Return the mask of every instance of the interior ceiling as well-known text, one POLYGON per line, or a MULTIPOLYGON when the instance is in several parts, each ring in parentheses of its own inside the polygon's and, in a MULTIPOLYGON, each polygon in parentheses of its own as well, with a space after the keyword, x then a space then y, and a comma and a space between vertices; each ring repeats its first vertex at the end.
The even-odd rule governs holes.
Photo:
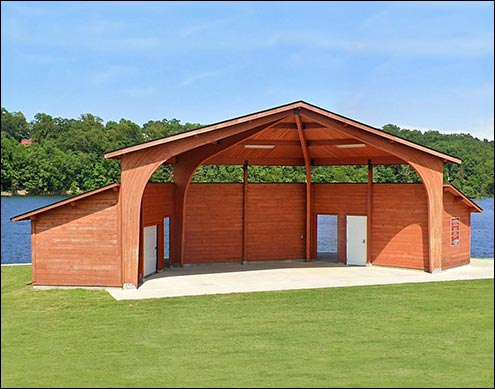
MULTIPOLYGON (((294 114, 290 119, 283 120, 253 135, 239 143, 215 155, 204 162, 205 165, 243 165, 246 161, 250 165, 271 165, 304 166, 305 164, 301 142, 298 133, 297 125, 294 114)), ((345 134, 344 126, 338 130, 323 126, 305 117, 300 115, 306 145, 307 145, 312 166, 335 165, 367 165, 369 160, 373 164, 398 164, 405 163, 401 159, 345 134)))

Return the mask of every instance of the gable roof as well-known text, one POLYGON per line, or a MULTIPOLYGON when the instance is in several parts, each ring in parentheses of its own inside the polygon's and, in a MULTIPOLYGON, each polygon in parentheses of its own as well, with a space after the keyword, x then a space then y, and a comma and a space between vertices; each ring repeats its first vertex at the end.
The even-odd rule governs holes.
POLYGON ((461 160, 433 149, 426 147, 405 139, 398 136, 392 135, 382 130, 332 112, 303 101, 295 102, 269 109, 227 120, 194 129, 177 134, 112 151, 105 154, 105 158, 120 158, 126 154, 133 153, 153 147, 173 142, 184 140, 189 138, 216 131, 240 124, 248 124, 254 120, 285 112, 288 114, 295 110, 302 109, 309 111, 313 114, 340 122, 344 126, 351 126, 367 133, 370 133, 385 139, 391 143, 395 142, 431 155, 441 159, 445 163, 451 163, 460 164, 461 160))
POLYGON ((448 192, 457 197, 467 206, 473 210, 472 212, 480 213, 483 211, 482 208, 477 205, 474 201, 469 198, 457 188, 451 184, 444 184, 443 187, 444 191, 448 192))
POLYGON ((113 189, 116 190, 120 187, 120 183, 114 183, 95 190, 94 190, 62 200, 33 210, 13 217, 9 220, 16 222, 17 221, 26 220, 39 214, 58 207, 75 202, 98 193, 113 189))

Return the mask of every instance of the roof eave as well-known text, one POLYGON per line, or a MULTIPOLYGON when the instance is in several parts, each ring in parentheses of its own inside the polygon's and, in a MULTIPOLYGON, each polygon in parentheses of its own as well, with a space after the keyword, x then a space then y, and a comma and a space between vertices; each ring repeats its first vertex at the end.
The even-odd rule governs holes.
POLYGON ((116 188, 120 187, 120 183, 114 183, 98 189, 94 190, 59 201, 33 210, 10 218, 11 221, 15 222, 29 219, 39 214, 61 206, 69 204, 78 201, 82 199, 96 194, 102 192, 112 189, 118 190, 116 188))

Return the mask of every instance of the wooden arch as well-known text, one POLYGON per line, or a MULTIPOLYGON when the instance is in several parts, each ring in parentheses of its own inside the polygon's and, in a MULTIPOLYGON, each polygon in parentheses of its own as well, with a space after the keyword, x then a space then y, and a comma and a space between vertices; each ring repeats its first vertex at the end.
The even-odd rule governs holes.
MULTIPOLYGON (((297 142, 304 158, 294 163, 306 166, 307 183, 306 192, 308 208, 311 188, 311 173, 312 159, 310 151, 311 142, 305 136, 304 120, 331 130, 342 137, 365 143, 375 150, 379 150, 392 161, 398 161, 411 165, 421 178, 427 194, 429 249, 429 271, 434 272, 441 269, 442 263, 443 163, 460 163, 460 160, 394 136, 352 120, 332 113, 304 102, 297 102, 291 104, 198 129, 188 132, 115 151, 105 155, 106 158, 121 158, 121 185, 119 202, 120 206, 121 226, 122 283, 124 287, 138 287, 138 272, 140 229, 140 208, 145 187, 151 176, 161 164, 174 158, 174 180, 176 187, 174 221, 174 227, 171 238, 174 243, 171 254, 178 264, 182 264, 184 259, 183 251, 184 239, 185 201, 191 178, 197 168, 206 161, 211 160, 254 135, 278 126, 289 119, 293 122, 298 138, 297 142)), ((307 216, 306 225, 306 259, 310 254, 309 236, 311 228, 311 218, 307 216)), ((364 151, 359 161, 368 160, 364 151)), ((286 140, 285 144, 297 140, 286 140)), ((327 164, 336 163, 334 159, 327 164)))

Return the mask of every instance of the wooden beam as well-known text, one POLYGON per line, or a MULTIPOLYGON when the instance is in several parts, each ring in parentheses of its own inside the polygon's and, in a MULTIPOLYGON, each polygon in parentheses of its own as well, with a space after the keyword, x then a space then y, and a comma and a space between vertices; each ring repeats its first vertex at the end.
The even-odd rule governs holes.
MULTIPOLYGON (((258 126, 263 123, 275 121, 283 117, 287 117, 293 109, 297 107, 300 103, 295 103, 265 111, 221 122, 163 138, 161 138, 136 145, 127 147, 104 154, 104 158, 121 158, 137 151, 141 151, 152 148, 157 148, 163 151, 162 146, 168 151, 168 144, 186 140, 181 146, 187 145, 188 149, 192 149, 197 142, 204 144, 224 138, 223 133, 232 131, 239 132, 258 126)), ((160 158, 162 163, 169 158, 160 158)), ((169 157, 173 157, 181 152, 177 152, 169 157)))
POLYGON ((265 145, 286 146, 300 146, 300 144, 299 140, 293 140, 273 139, 261 139, 257 138, 259 139, 248 139, 240 144, 245 145, 265 145))
POLYGON ((330 146, 352 144, 362 143, 362 142, 354 138, 346 138, 342 139, 329 139, 313 140, 309 140, 308 142, 308 146, 310 147, 327 146, 330 146))
MULTIPOLYGON (((296 123, 290 122, 292 123, 281 123, 274 126, 273 129, 285 129, 283 130, 292 129, 297 130, 297 123, 296 123)), ((322 129, 327 128, 319 123, 311 122, 305 122, 305 129, 322 129)))
POLYGON ((368 162, 368 171, 367 194, 367 251, 367 258, 366 262, 371 265, 372 261, 372 256, 371 258, 372 253, 371 249, 372 241, 371 237, 372 237, 371 229, 372 225, 372 198, 373 176, 373 166, 371 163, 371 159, 368 162))
POLYGON ((460 164, 461 160, 447 155, 404 139, 392 135, 380 130, 364 125, 361 123, 339 116, 314 106, 306 108, 303 102, 300 110, 302 115, 330 129, 338 131, 348 136, 354 137, 364 143, 368 143, 375 147, 391 153, 392 154, 398 156, 398 153, 406 155, 415 151, 425 153, 430 156, 439 158, 444 162, 460 164), (342 123, 346 123, 348 125, 343 127, 342 123))
POLYGON ((298 110, 295 110, 295 120, 297 125, 297 129, 300 142, 304 158, 306 173, 306 229, 305 244, 306 242, 305 252, 306 262, 311 262, 311 159, 303 130, 303 126, 301 118, 298 110))
POLYGON ((442 226, 443 204, 443 161, 436 159, 427 163, 421 160, 421 163, 411 162, 410 164, 416 171, 422 180, 427 196, 429 249, 429 261, 428 272, 435 273, 442 269, 442 226))
POLYGON ((345 158, 317 158, 313 159, 313 166, 321 166, 344 165, 367 165, 369 159, 373 165, 386 165, 407 164, 404 161, 396 157, 375 157, 377 158, 369 157, 349 157, 345 158))
POLYGON ((432 273, 442 270, 442 225, 443 203, 443 166, 446 156, 451 163, 460 163, 461 161, 457 159, 399 138, 383 133, 355 122, 353 123, 345 119, 338 120, 331 118, 326 114, 318 114, 315 109, 309 110, 301 107, 301 112, 307 117, 331 128, 340 131, 344 134, 353 137, 404 160, 417 172, 421 179, 427 194, 429 259, 428 271, 432 273), (348 127, 344 128, 338 124, 343 121, 348 122, 348 127))
POLYGON ((257 157, 249 158, 245 155, 239 155, 238 157, 226 156, 219 154, 209 158, 203 162, 203 165, 235 165, 242 166, 247 159, 250 166, 256 165, 271 166, 304 166, 304 158, 282 157, 257 157))
POLYGON ((247 204, 248 188, 248 161, 245 161, 243 168, 243 229, 242 252, 242 261, 243 263, 247 261, 247 239, 248 233, 247 235, 248 222, 247 218, 248 212, 247 204))
MULTIPOLYGON (((139 236, 140 230, 140 206, 145 188, 149 179, 159 166, 171 158, 192 150, 197 150, 213 141, 237 135, 246 134, 240 141, 254 134, 249 131, 255 128, 261 129, 287 118, 290 113, 290 108, 286 108, 266 117, 256 115, 241 121, 230 121, 221 125, 222 128, 213 126, 185 134, 170 137, 165 140, 160 140, 147 143, 146 147, 142 146, 118 151, 105 156, 106 158, 113 157, 121 159, 120 207, 121 211, 121 235, 120 239, 122 264, 122 283, 124 288, 136 288, 138 283, 139 236), (212 131, 215 127, 219 131, 212 131)), ((170 221, 174 225, 171 229, 171 249, 174 255, 171 259, 176 258, 177 235, 178 231, 175 226, 182 223, 181 215, 174 213, 170 221)), ((176 186, 175 203, 181 196, 181 188, 176 186)))

